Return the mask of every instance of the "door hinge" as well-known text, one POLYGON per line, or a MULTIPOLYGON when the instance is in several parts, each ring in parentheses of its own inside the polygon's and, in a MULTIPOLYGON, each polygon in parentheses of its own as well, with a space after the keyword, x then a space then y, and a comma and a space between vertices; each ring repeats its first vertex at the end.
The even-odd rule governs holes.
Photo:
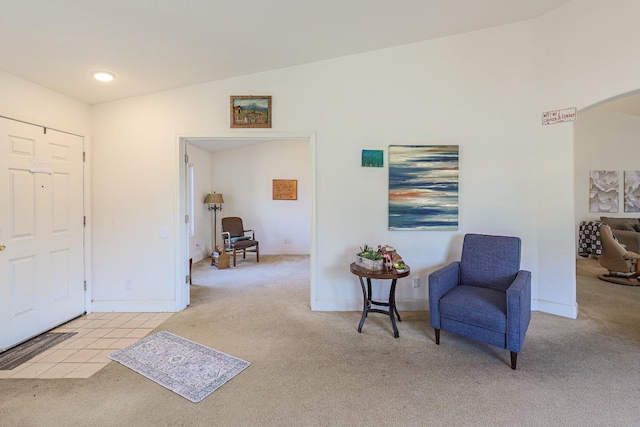
POLYGON ((189 157, 186 153, 185 155, 185 163, 188 163, 189 161, 189 157))
POLYGON ((84 216, 83 219, 83 225, 86 226, 86 216, 84 216))
POLYGON ((83 162, 86 162, 86 152, 83 151, 83 162))
POLYGON ((185 223, 189 223, 190 217, 189 219, 189 215, 185 215, 185 223))
POLYGON ((190 283, 190 275, 186 275, 185 279, 185 283, 188 283, 186 284, 190 283))
POLYGON ((84 289, 86 292, 87 288, 87 281, 84 281, 84 289))

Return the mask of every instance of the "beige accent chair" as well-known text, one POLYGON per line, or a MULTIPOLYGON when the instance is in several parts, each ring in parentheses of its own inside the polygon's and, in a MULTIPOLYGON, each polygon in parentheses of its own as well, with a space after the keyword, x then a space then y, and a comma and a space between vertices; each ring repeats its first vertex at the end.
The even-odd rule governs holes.
POLYGON ((629 251, 636 253, 640 253, 640 220, 637 218, 625 218, 609 217, 601 216, 600 220, 611 227, 614 237, 629 251))
POLYGON ((606 224, 602 224, 600 228, 600 234, 602 249, 602 255, 598 258, 600 265, 609 271, 609 277, 613 276, 624 277, 637 276, 640 256, 639 254, 629 251, 615 239, 610 226, 606 224))

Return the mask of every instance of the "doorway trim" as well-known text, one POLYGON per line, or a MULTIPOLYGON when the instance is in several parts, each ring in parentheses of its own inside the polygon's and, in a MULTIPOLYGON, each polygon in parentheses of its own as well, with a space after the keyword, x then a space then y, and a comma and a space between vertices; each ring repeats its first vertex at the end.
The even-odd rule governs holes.
POLYGON ((316 132, 294 131, 282 131, 276 132, 247 130, 231 132, 226 131, 185 134, 176 135, 177 184, 176 191, 175 219, 176 218, 174 234, 176 236, 175 267, 176 274, 175 281, 175 289, 176 311, 180 311, 186 308, 190 301, 189 292, 189 284, 185 282, 185 278, 189 273, 189 253, 188 225, 185 221, 185 217, 188 213, 187 209, 186 186, 186 165, 185 160, 187 139, 199 139, 232 141, 261 140, 267 141, 276 140, 308 140, 311 160, 311 225, 310 248, 310 307, 312 311, 316 311, 317 291, 317 184, 316 132))

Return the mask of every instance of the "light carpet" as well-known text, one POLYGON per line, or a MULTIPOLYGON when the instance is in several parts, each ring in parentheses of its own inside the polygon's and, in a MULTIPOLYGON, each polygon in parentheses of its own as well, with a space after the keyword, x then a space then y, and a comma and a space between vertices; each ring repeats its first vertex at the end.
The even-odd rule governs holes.
POLYGON ((201 401, 249 366, 249 362, 243 360, 189 340, 165 331, 161 331, 127 347, 109 354, 109 358, 120 363, 138 373, 150 379, 194 403, 201 401))
MULTIPOLYGON (((427 311, 399 311, 403 321, 398 323, 400 338, 393 338, 389 318, 382 315, 369 316, 362 334, 356 331, 362 311, 322 312, 310 310, 310 271, 320 267, 337 280, 348 274, 350 260, 335 255, 335 266, 312 267, 309 257, 265 255, 257 264, 255 257, 239 258, 237 267, 220 270, 211 266, 209 259, 194 264, 190 307, 166 320, 157 331, 165 330, 250 361, 252 366, 196 405, 114 361, 88 379, 0 379, 0 426, 40 427, 45 426, 139 427, 284 426, 308 427, 377 426, 428 427, 474 426, 563 427, 640 426, 640 391, 638 378, 640 370, 640 287, 622 286, 598 280, 597 275, 606 272, 594 259, 577 259, 577 294, 580 315, 574 320, 534 311, 516 372, 510 369, 508 351, 443 333, 440 346, 436 346, 427 311)), ((340 285, 351 289, 354 298, 363 298, 355 275, 348 281, 340 285)), ((338 285, 328 281, 318 284, 314 291, 320 299, 325 288, 338 285)), ((388 295, 388 283, 374 287, 374 297, 388 295)), ((411 288, 411 278, 398 282, 398 295, 411 288)), ((411 274, 425 276, 428 272, 415 267, 411 274)), ((421 284, 422 295, 428 290, 421 284)))

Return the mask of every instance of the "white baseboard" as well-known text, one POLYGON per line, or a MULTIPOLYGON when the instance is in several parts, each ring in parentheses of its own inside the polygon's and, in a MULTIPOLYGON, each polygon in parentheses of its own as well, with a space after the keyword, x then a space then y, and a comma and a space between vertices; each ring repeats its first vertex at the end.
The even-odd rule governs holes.
POLYGON ((578 304, 571 306, 543 300, 533 299, 532 302, 532 311, 538 311, 569 318, 572 319, 577 319, 578 313, 578 304))
MULTIPOLYGON (((553 302, 533 299, 532 302, 532 311, 539 311, 572 319, 576 319, 578 314, 578 305, 570 306, 553 302)), ((360 298, 359 300, 316 300, 314 306, 314 311, 362 311, 363 306, 363 302, 360 298)), ((418 300, 405 300, 397 301, 397 307, 399 311, 428 311, 428 299, 420 299, 418 300)))
POLYGON ((203 260, 206 258, 210 258, 210 255, 200 254, 195 254, 192 258, 192 260, 193 264, 194 264, 203 260))
POLYGON ((429 307, 428 299, 418 299, 416 300, 400 300, 395 302, 399 311, 428 311, 429 307))
POLYGON ((289 248, 285 249, 283 248, 263 249, 261 246, 260 251, 260 255, 309 255, 310 253, 309 248, 303 248, 297 249, 293 248, 289 248))
POLYGON ((181 311, 176 308, 176 301, 93 301, 91 307, 91 312, 174 312, 181 311))

